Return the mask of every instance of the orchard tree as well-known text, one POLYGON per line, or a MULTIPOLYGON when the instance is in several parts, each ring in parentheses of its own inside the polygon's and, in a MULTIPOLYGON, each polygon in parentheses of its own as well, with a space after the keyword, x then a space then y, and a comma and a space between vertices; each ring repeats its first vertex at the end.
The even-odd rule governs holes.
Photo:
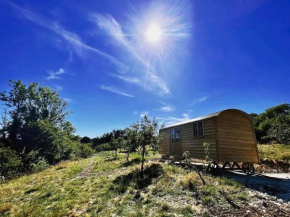
POLYGON ((144 167, 144 163, 145 157, 146 147, 154 147, 159 146, 159 145, 162 141, 162 135, 159 135, 158 132, 158 123, 156 119, 154 118, 151 120, 150 121, 146 115, 142 118, 140 125, 139 126, 139 127, 137 139, 141 149, 142 160, 141 165, 141 173, 143 176, 144 167))
POLYGON ((125 129, 124 132, 125 132, 124 135, 123 148, 127 151, 126 158, 127 162, 129 161, 129 157, 130 153, 135 151, 138 146, 138 134, 139 124, 138 122, 133 124, 130 127, 125 129))

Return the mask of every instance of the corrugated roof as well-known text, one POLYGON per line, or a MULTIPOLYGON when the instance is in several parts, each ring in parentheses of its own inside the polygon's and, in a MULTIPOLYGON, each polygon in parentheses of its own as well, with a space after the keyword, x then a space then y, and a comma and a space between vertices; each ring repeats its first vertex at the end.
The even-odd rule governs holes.
POLYGON ((232 110, 238 111, 244 114, 250 119, 252 120, 252 117, 246 113, 240 110, 236 109, 227 109, 225 110, 224 110, 217 112, 207 115, 199 117, 192 119, 182 122, 181 122, 167 126, 161 129, 163 129, 170 128, 176 126, 178 126, 189 123, 202 120, 213 117, 217 116, 221 113, 225 111, 232 110))

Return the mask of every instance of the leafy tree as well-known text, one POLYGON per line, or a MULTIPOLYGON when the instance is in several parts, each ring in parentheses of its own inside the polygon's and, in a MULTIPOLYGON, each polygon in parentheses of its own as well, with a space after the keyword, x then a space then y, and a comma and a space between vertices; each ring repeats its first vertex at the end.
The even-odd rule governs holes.
POLYGON ((138 143, 141 149, 142 160, 141 165, 141 174, 143 174, 144 168, 144 163, 145 157, 146 147, 154 147, 158 145, 162 140, 161 135, 158 134, 158 123, 156 119, 154 117, 153 120, 149 120, 146 115, 142 118, 138 131, 138 143))
POLYGON ((5 110, 5 118, 2 119, 1 139, 5 146, 17 151, 24 160, 24 156, 33 151, 37 151, 40 157, 45 157, 49 163, 55 163, 62 159, 68 159, 70 154, 72 151, 71 140, 75 138, 73 134, 75 130, 71 123, 65 119, 69 113, 67 102, 61 99, 56 91, 51 90, 49 87, 41 87, 36 83, 32 83, 27 86, 23 84, 21 80, 17 81, 10 80, 9 84, 12 89, 8 92, 5 91, 0 93, 0 101, 4 102, 5 110))
POLYGON ((289 138, 290 120, 289 122, 290 116, 290 104, 285 103, 285 104, 278 105, 267 109, 262 113, 258 115, 259 114, 251 114, 254 120, 254 124, 256 136, 257 140, 261 142, 266 143, 273 141, 278 141, 276 142, 282 143, 289 144, 289 138))
POLYGON ((16 151, 9 149, 11 148, 3 147, 0 143, 0 177, 3 176, 8 176, 15 175, 19 172, 21 167, 22 167, 22 163, 21 160, 17 154, 16 151))
POLYGON ((84 144, 89 143, 91 143, 92 140, 88 137, 86 136, 84 137, 79 141, 84 144))
POLYGON ((133 124, 128 128, 126 128, 124 132, 125 132, 123 144, 123 147, 127 152, 126 158, 128 162, 129 160, 129 156, 131 152, 135 152, 137 147, 138 147, 138 134, 139 124, 138 122, 133 124))

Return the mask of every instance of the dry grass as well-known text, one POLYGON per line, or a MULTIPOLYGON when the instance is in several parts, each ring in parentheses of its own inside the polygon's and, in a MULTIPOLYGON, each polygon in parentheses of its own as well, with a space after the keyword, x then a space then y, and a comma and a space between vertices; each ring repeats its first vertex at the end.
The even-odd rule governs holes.
MULTIPOLYGON (((117 159, 113 159, 110 155, 100 155, 94 158, 75 161, 67 161, 38 173, 21 177, 0 185, 0 216, 111 216, 114 214, 117 216, 189 216, 200 215, 208 205, 224 203, 229 200, 236 204, 242 203, 247 198, 247 194, 243 193, 243 188, 237 183, 227 179, 209 176, 205 176, 207 185, 203 186, 198 175, 194 172, 189 173, 181 168, 170 165, 147 162, 143 179, 140 179, 140 158, 137 154, 132 154, 130 163, 126 163, 124 155, 119 155, 117 159), (89 164, 93 166, 86 176, 80 176, 81 172, 86 169, 89 164)), ((151 156, 147 159, 155 158, 157 156, 151 156)))
POLYGON ((259 152, 259 156, 261 160, 269 160, 286 162, 290 163, 290 145, 274 144, 272 145, 258 145, 259 152))

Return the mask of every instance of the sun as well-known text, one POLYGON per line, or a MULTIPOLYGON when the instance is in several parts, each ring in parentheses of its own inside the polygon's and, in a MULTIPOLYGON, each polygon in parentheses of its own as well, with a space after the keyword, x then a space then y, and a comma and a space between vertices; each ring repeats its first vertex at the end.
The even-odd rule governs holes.
POLYGON ((154 43, 159 42, 161 38, 163 33, 161 28, 157 25, 155 24, 151 24, 153 25, 149 26, 146 32, 146 37, 149 42, 154 43))

